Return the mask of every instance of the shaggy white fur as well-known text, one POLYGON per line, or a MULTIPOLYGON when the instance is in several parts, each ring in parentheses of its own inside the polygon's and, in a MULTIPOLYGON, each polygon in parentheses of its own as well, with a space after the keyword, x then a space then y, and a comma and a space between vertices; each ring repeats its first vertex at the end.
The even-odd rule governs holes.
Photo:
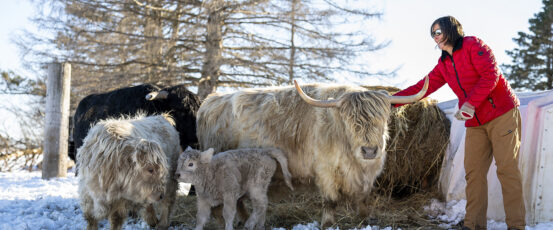
POLYGON ((84 140, 84 144, 78 149, 79 179, 79 194, 81 207, 88 224, 88 229, 97 229, 99 220, 109 218, 111 229, 120 229, 127 215, 129 210, 143 210, 142 216, 148 224, 163 229, 168 227, 169 223, 168 219, 178 185, 174 177, 176 166, 176 159, 180 151, 179 138, 172 119, 167 115, 162 115, 145 117, 144 115, 138 115, 134 117, 125 117, 102 120, 92 127, 84 140), (160 205, 161 216, 158 222, 153 204, 160 205))

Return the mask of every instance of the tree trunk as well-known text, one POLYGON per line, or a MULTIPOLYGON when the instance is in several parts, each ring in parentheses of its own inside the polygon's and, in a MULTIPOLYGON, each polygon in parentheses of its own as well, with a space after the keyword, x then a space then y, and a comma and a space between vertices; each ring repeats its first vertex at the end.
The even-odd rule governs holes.
POLYGON ((42 169, 42 179, 48 179, 55 177, 66 177, 67 171, 66 163, 68 147, 68 134, 70 95, 71 65, 67 63, 62 64, 58 63, 52 63, 48 65, 47 93, 46 98, 45 134, 42 169))
MULTIPOLYGON (((146 50, 146 56, 148 65, 146 69, 148 74, 147 82, 155 82, 160 80, 158 74, 159 76, 160 69, 159 65, 162 61, 162 44, 163 40, 158 38, 163 38, 162 25, 163 27, 160 17, 160 12, 156 10, 151 10, 149 9, 145 11, 148 12, 148 16, 146 18, 144 28, 144 33, 146 37, 146 42, 145 46, 146 50)), ((151 3, 156 7, 160 7, 161 6, 155 1, 151 3)))
POLYGON ((222 28, 223 24, 222 13, 222 6, 225 1, 219 0, 214 0, 207 4, 208 17, 206 41, 205 47, 206 47, 204 59, 204 63, 202 67, 201 78, 198 87, 198 96, 200 100, 206 99, 207 95, 215 91, 217 86, 217 81, 219 77, 222 57, 222 28))
POLYGON ((292 0, 292 3, 290 15, 291 19, 291 23, 290 34, 291 32, 290 39, 290 46, 289 67, 289 82, 287 83, 291 84, 293 83, 294 75, 295 55, 296 49, 294 35, 295 37, 296 23, 295 14, 297 9, 296 8, 298 1, 299 0, 292 0))

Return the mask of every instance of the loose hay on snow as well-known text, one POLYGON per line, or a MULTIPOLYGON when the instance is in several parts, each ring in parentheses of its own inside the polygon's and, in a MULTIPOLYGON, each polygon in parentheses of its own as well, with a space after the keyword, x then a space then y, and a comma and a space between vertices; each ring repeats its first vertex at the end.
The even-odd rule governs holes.
MULTIPOLYGON (((366 225, 407 229, 440 229, 440 223, 435 220, 431 220, 424 211, 424 206, 429 205, 431 199, 438 195, 434 193, 420 193, 412 195, 409 199, 389 199, 389 197, 373 193, 372 214, 370 220, 362 220, 357 215, 352 204, 340 205, 336 217, 337 224, 333 226, 342 229, 352 229, 365 227, 366 225)), ((289 195, 285 201, 276 202, 271 200, 267 212, 266 229, 271 229, 275 227, 280 227, 289 229, 298 224, 307 224, 315 221, 319 221, 322 214, 322 200, 318 193, 310 193, 306 191, 300 193, 295 192, 289 195)), ((172 225, 193 229, 195 225, 196 205, 196 197, 179 196, 172 218, 172 225)), ((224 225, 222 219, 219 223, 215 218, 212 217, 204 229, 221 229, 224 225)), ((249 209, 249 202, 246 203, 249 209)))

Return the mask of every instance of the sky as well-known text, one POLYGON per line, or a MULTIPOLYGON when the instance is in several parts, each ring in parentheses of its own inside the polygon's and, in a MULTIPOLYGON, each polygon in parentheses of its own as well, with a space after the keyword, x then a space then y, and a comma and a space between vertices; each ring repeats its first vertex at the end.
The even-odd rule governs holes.
MULTIPOLYGON (((71 171, 66 178, 55 178, 48 180, 41 180, 41 170, 32 172, 17 170, 13 172, 0 172, 0 230, 38 229, 51 230, 59 230, 86 229, 86 224, 79 204, 78 191, 78 180, 71 171)), ((433 199, 431 204, 424 209, 435 220, 441 222, 444 229, 454 227, 464 216, 465 200, 442 203, 433 199)), ((127 219, 123 227, 125 230, 147 229, 147 225, 143 220, 127 219)), ((308 224, 297 224, 291 230, 318 230, 317 223, 313 222, 308 224)), ((488 229, 493 230, 506 229, 506 223, 488 220, 488 229)), ((553 228, 553 222, 549 222, 526 228, 526 230, 545 230, 553 228)), ((368 225, 358 230, 371 230, 375 229, 389 230, 394 229, 390 226, 383 227, 368 225)), ((100 224, 100 229, 109 229, 109 223, 104 219, 100 224)), ((184 229, 184 226, 171 226, 170 229, 184 229)), ((272 230, 286 230, 283 228, 275 228, 272 230)))
MULTIPOLYGON (((26 0, 3 0, 0 9, 0 71, 13 71, 19 74, 23 74, 26 72, 20 64, 20 53, 17 47, 11 40, 15 35, 23 29, 31 27, 28 19, 32 14, 33 9, 31 4, 26 0)), ((11 113, 1 108, 18 106, 18 104, 24 104, 25 100, 20 96, 16 96, 0 94, 0 130, 4 131, 7 130, 17 138, 21 136, 20 132, 13 130, 18 130, 18 126, 16 116, 11 113)))
POLYGON ((3 0, 0 9, 0 50, 2 54, 0 57, 0 70, 7 70, 22 71, 19 59, 20 53, 17 47, 11 41, 12 37, 25 28, 32 28, 30 21, 28 19, 33 14, 33 8, 31 4, 28 0, 3 0))

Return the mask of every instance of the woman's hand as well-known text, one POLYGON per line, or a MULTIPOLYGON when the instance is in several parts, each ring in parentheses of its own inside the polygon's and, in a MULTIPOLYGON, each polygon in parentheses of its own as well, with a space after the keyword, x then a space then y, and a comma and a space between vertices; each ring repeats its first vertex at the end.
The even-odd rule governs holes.
POLYGON ((475 111, 474 106, 467 102, 465 102, 462 106, 455 114, 455 118, 459 120, 464 121, 471 119, 474 117, 474 113, 475 111))

